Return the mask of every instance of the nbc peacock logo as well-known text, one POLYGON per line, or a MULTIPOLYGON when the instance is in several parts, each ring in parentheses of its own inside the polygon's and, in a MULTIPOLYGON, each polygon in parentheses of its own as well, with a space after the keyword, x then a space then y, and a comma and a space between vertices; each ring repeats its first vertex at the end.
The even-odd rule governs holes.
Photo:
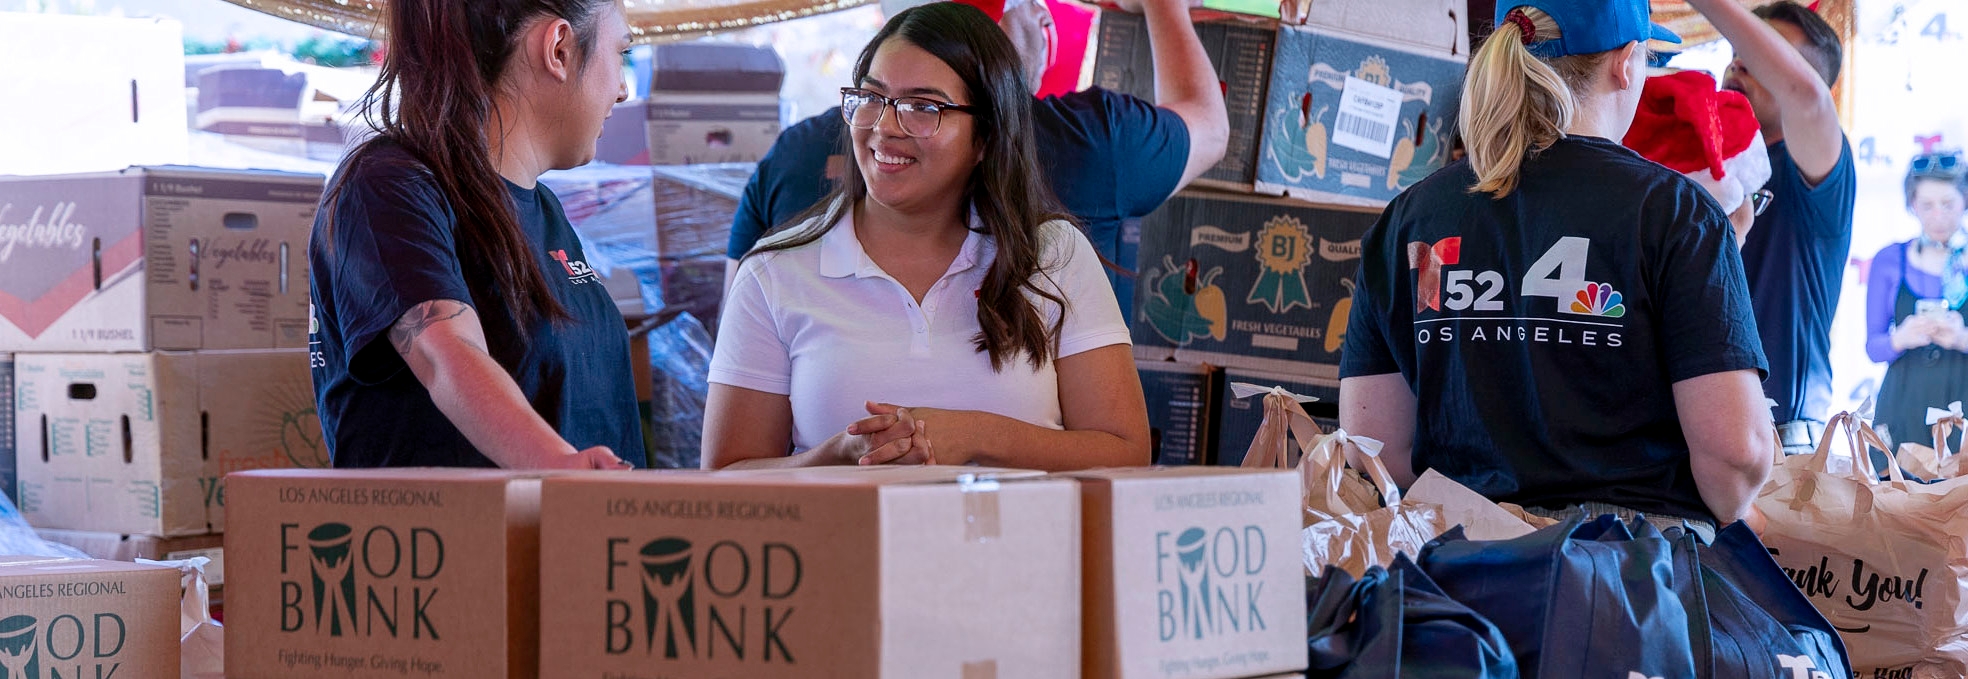
POLYGON ((1567 311, 1572 314, 1597 316, 1611 318, 1619 318, 1625 316, 1626 308, 1623 303, 1623 296, 1607 283, 1588 283, 1585 287, 1577 292, 1567 311))

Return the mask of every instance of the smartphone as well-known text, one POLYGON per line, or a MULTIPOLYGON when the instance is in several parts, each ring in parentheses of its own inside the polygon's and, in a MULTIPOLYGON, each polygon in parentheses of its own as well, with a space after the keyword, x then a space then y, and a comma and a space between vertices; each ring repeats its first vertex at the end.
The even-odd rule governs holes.
POLYGON ((1945 321, 1945 316, 1951 312, 1945 299, 1921 299, 1916 301, 1916 315, 1945 321))

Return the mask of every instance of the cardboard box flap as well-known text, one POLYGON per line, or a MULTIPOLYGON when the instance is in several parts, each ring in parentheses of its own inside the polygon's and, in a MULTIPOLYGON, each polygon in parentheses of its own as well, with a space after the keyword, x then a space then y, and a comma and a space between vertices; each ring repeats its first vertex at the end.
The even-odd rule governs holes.
POLYGON ((125 562, 88 559, 60 559, 9 557, 0 557, 0 577, 31 575, 136 573, 155 571, 177 572, 175 568, 125 562), (22 561, 6 561, 15 558, 22 558, 22 561))
POLYGON ((231 473, 228 478, 248 477, 255 478, 294 479, 350 478, 385 482, 451 482, 479 480, 503 483, 518 478, 540 477, 546 474, 487 469, 453 468, 378 468, 374 469, 268 469, 231 473))
POLYGON ((997 480, 1004 481, 1039 478, 1047 475, 1040 471, 984 467, 940 466, 845 466, 755 470, 728 470, 711 473, 710 478, 734 479, 743 483, 759 483, 761 478, 784 477, 796 479, 803 484, 818 482, 848 485, 877 485, 958 483, 967 480, 997 480))
MULTIPOLYGON (((171 165, 134 166, 118 172, 104 174, 104 176, 117 176, 140 175, 155 177, 190 179, 226 179, 230 180, 247 179, 258 181, 291 181, 299 183, 311 182, 325 188, 326 177, 320 174, 264 169, 219 169, 193 166, 171 165)), ((87 177, 91 175, 71 175, 63 178, 87 177)))
POLYGON ((739 92, 778 92, 784 77, 784 66, 776 52, 767 47, 689 43, 657 45, 653 59, 652 91, 739 92))
POLYGON ((1112 482, 1168 479, 1175 480, 1205 477, 1218 477, 1277 474, 1296 475, 1297 471, 1273 469, 1249 469, 1238 467, 1200 466, 1159 466, 1155 467, 1141 467, 1096 469, 1063 473, 1055 476, 1084 480, 1100 480, 1112 482))

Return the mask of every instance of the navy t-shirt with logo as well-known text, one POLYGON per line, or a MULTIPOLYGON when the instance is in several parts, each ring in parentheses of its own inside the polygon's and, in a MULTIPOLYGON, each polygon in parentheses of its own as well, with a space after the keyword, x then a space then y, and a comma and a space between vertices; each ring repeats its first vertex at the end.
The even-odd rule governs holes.
POLYGON ((1584 502, 1604 502, 1652 514, 1712 519, 1695 485, 1671 387, 1675 382, 1715 373, 1765 367, 1740 261, 1726 216, 1700 186, 1608 140, 1568 137, 1524 164, 1520 187, 1502 200, 1467 192, 1477 179, 1466 161, 1451 165, 1396 198, 1367 236, 1342 358, 1342 378, 1400 373, 1419 398, 1412 460, 1416 474, 1431 468, 1495 500, 1553 508, 1584 502))
POLYGON ((1779 423, 1800 419, 1824 421, 1831 401, 1830 329, 1838 303, 1850 249, 1857 175, 1849 142, 1842 142, 1841 156, 1831 173, 1815 186, 1807 183, 1788 151, 1786 142, 1768 147, 1773 174, 1766 187, 1773 192, 1771 205, 1757 220, 1741 249, 1763 347, 1770 361, 1770 375, 1763 385, 1767 396, 1778 403, 1773 414, 1779 423))
POLYGON ((470 302, 480 319, 491 356, 508 369, 536 412, 578 450, 605 444, 623 459, 644 467, 645 457, 624 320, 591 268, 556 196, 542 184, 528 190, 506 182, 522 228, 549 287, 573 318, 520 325, 500 302, 481 303, 473 299, 457 249, 455 215, 429 171, 398 146, 379 140, 380 146, 338 172, 347 175, 337 204, 318 213, 310 248, 313 331, 310 341, 317 408, 335 467, 494 467, 437 408, 429 393, 387 339, 389 328, 408 310, 423 302, 442 299, 470 302))
MULTIPOLYGON (((1177 114, 1133 96, 1094 88, 1034 101, 1034 139, 1043 173, 1066 211, 1078 219, 1098 254, 1122 269, 1133 268, 1138 239, 1131 243, 1122 222, 1144 216, 1160 206, 1179 186, 1191 146, 1187 126, 1177 114)), ((730 258, 741 258, 766 233, 791 221, 826 196, 843 172, 857 172, 851 157, 844 156, 848 128, 837 107, 784 130, 746 186, 734 218, 727 250, 730 258)), ((1133 301, 1133 277, 1111 268, 1106 272, 1125 313, 1133 301)))

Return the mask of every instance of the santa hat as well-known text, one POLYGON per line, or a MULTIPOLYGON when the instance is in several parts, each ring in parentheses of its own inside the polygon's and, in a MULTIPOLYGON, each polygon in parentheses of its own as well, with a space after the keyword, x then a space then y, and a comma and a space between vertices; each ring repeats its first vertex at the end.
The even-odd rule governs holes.
POLYGON ((1685 175, 1705 187, 1726 212, 1732 212, 1769 180, 1772 172, 1760 127, 1746 97, 1735 91, 1719 91, 1713 78, 1702 71, 1682 71, 1647 79, 1636 115, 1623 143, 1645 157, 1685 175))
MULTIPOLYGON (((1052 46, 1051 60, 1039 83, 1029 83, 1035 90, 1034 94, 1040 97, 1066 94, 1078 90, 1081 73, 1096 10, 1061 0, 948 0, 979 9, 994 22, 1000 22, 1006 12, 1028 2, 1044 2, 1051 15, 1057 40, 1052 46)), ((940 0, 881 0, 880 5, 885 16, 892 17, 904 10, 940 0)))

